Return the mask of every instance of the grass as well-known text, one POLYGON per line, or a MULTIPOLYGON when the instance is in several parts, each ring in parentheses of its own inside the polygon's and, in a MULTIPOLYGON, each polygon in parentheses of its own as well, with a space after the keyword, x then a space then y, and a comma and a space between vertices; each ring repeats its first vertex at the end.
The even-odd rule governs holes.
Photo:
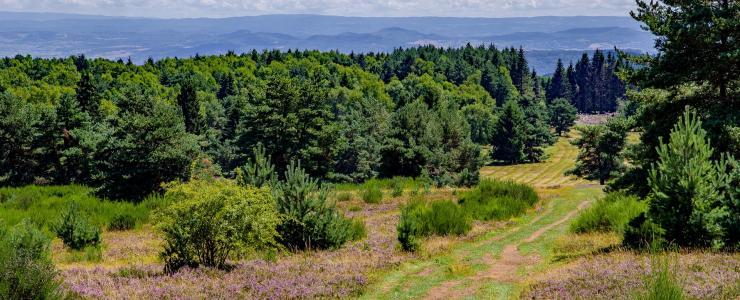
POLYGON ((684 290, 682 286, 674 272, 674 268, 670 259, 663 257, 661 258, 654 258, 651 267, 651 271, 649 275, 645 276, 644 282, 645 286, 645 291, 637 295, 634 299, 643 300, 680 300, 685 299, 684 290))
POLYGON ((118 202, 102 200, 94 196, 91 189, 83 186, 72 185, 66 186, 39 186, 32 185, 18 188, 0 188, 0 225, 12 226, 28 218, 32 223, 40 228, 47 229, 59 219, 60 212, 72 202, 76 202, 84 213, 89 216, 92 223, 103 228, 107 228, 111 221, 122 215, 126 215, 134 219, 136 224, 140 226, 148 221, 150 211, 163 205, 164 200, 160 197, 154 196, 149 197, 139 204, 135 204, 128 202, 118 202))
POLYGON ((476 219, 481 220, 501 220, 520 215, 533 206, 540 199, 532 187, 525 184, 521 184, 511 181, 501 181, 489 179, 485 179, 475 188, 461 195, 459 202, 465 210, 467 212, 476 219))
POLYGON ((648 205, 636 197, 630 196, 620 193, 610 193, 597 201, 592 205, 581 213, 571 224, 570 228, 571 232, 577 233, 600 232, 615 232, 621 234, 628 222, 641 213, 646 211, 648 205))

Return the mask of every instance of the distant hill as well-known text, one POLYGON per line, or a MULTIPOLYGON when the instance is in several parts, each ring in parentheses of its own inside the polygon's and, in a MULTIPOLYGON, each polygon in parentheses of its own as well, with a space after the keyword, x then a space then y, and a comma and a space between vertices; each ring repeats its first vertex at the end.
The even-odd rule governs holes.
MULTIPOLYGON (((654 36, 640 29, 638 23, 627 17, 544 17, 522 18, 457 18, 435 17, 382 18, 324 16, 316 15, 271 15, 214 19, 162 19, 115 17, 46 13, 22 13, 0 12, 0 56, 12 56, 18 54, 29 54, 41 57, 58 57, 83 53, 91 57, 130 58, 139 63, 149 57, 158 58, 169 56, 187 57, 197 54, 217 54, 232 50, 239 52, 267 49, 303 49, 336 50, 347 52, 389 51, 397 47, 410 47, 429 44, 445 47, 457 47, 470 43, 474 45, 493 43, 501 47, 524 47, 533 54, 537 51, 561 51, 621 48, 639 52, 652 51, 654 36)), ((547 60, 533 65, 539 69, 551 65, 555 62, 547 60)))

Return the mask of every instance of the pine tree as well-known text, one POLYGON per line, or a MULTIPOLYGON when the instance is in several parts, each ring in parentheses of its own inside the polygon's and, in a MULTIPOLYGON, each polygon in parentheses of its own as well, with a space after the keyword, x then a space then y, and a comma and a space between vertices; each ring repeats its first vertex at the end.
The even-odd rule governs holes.
POLYGON ((715 207, 719 196, 713 184, 716 180, 716 170, 711 160, 713 150, 707 139, 705 130, 701 128, 701 123, 696 114, 687 109, 670 134, 670 139, 668 143, 661 142, 657 150, 659 158, 657 164, 652 167, 648 181, 651 191, 651 199, 648 213, 653 222, 661 227, 664 231, 663 239, 681 246, 708 246, 713 238, 717 238, 719 228, 715 228, 707 214, 715 207))
POLYGON ((547 91, 547 99, 549 103, 558 98, 567 98, 570 102, 571 95, 570 88, 570 82, 568 78, 566 70, 563 65, 562 60, 558 59, 557 66, 554 73, 551 81, 547 91))

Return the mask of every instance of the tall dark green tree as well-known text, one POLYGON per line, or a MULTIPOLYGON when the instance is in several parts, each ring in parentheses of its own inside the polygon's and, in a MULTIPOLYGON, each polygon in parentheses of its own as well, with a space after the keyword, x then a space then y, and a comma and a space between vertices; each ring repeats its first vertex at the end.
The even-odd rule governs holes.
POLYGON ((186 130, 190 133, 199 133, 200 127, 200 105, 195 84, 192 79, 185 79, 180 84, 180 92, 177 98, 177 102, 181 109, 186 130))
POLYGON ((521 162, 525 159, 524 146, 526 135, 526 119, 524 113, 519 105, 514 101, 509 101, 504 104, 503 109, 498 121, 497 128, 492 138, 491 143, 493 150, 491 154, 492 159, 502 161, 513 164, 521 162))
POLYGON ((671 88, 683 83, 709 84, 716 92, 717 100, 728 102, 737 102, 733 94, 737 92, 738 73, 740 73, 740 22, 738 18, 740 11, 740 2, 731 0, 686 0, 682 1, 668 0, 649 1, 637 0, 637 9, 631 12, 632 17, 643 24, 643 27, 657 36, 655 45, 660 55, 642 58, 649 67, 637 69, 636 78, 646 86, 661 88, 671 88))
POLYGON ((577 118, 577 109, 567 100, 563 98, 559 98, 553 100, 549 106, 550 114, 549 124, 554 128, 559 137, 563 132, 567 132, 570 128, 570 127, 574 125, 577 118))
POLYGON ((556 68, 549 85, 547 89, 547 99, 549 103, 556 99, 560 98, 564 98, 570 100, 572 96, 571 91, 571 86, 569 78, 567 76, 567 72, 563 65, 562 60, 558 59, 556 68))
POLYGON ((626 126, 625 121, 618 118, 612 118, 605 125, 587 126, 578 128, 581 137, 571 142, 579 148, 579 152, 575 167, 566 173, 593 180, 599 180, 600 184, 604 184, 610 179, 618 175, 623 165, 623 158, 621 154, 625 144, 626 130, 626 126))

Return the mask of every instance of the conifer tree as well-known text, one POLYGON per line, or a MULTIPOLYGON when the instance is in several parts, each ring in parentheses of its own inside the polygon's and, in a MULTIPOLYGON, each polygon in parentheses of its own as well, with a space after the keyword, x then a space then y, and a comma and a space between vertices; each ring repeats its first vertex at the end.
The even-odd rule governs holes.
POLYGON ((658 163, 651 168, 648 182, 651 190, 651 199, 649 206, 649 216, 655 224, 659 225, 664 231, 663 238, 670 242, 683 246, 707 246, 722 232, 711 219, 710 212, 716 205, 720 195, 714 185, 717 176, 715 167, 711 160, 713 150, 707 139, 705 130, 701 128, 701 123, 696 114, 687 109, 670 134, 670 139, 668 143, 661 142, 657 150, 659 158, 658 163))
POLYGON ((560 98, 553 100, 549 107, 550 113, 550 118, 549 123, 555 130, 560 137, 563 132, 567 132, 570 128, 570 127, 574 125, 577 118, 577 109, 567 100, 563 98, 560 98))
POLYGON ((196 87, 192 81, 189 79, 182 82, 180 88, 180 93, 177 98, 180 107, 182 111, 183 118, 187 132, 192 133, 198 133, 200 125, 200 104, 198 99, 196 87))
POLYGON ((526 121, 524 113, 516 101, 511 100, 504 103, 503 111, 499 118, 496 131, 493 136, 491 144, 494 149, 491 153, 491 157, 495 160, 504 161, 511 164, 521 162, 525 159, 524 147, 526 131, 526 121))

